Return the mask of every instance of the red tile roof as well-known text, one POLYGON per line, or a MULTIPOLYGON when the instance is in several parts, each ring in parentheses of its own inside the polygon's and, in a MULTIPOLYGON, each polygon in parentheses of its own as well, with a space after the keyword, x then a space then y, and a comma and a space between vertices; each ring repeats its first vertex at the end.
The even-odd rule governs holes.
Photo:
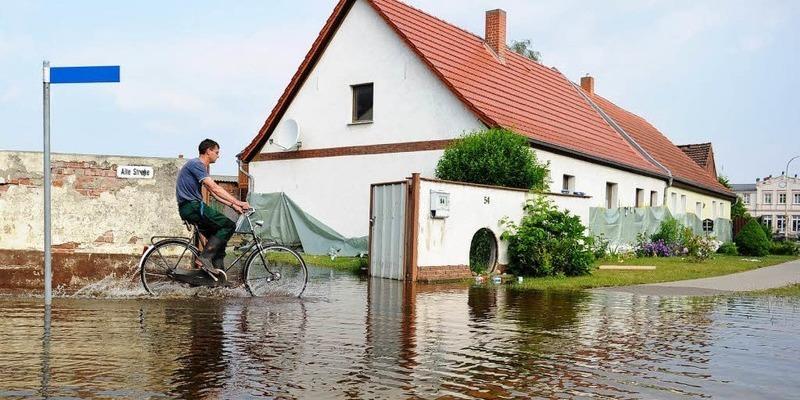
POLYGON ((617 106, 604 98, 596 94, 589 94, 590 98, 645 150, 649 154, 665 167, 670 170, 675 180, 687 184, 707 189, 728 196, 733 196, 732 192, 719 183, 716 178, 709 174, 674 144, 656 128, 642 118, 617 106))
POLYGON ((711 150, 711 143, 701 143, 697 144, 676 145, 681 150, 701 167, 705 168, 709 160, 709 154, 711 150))
MULTIPOLYGON (((502 61, 485 45, 482 38, 396 0, 367 0, 377 12, 448 88, 488 126, 502 126, 528 136, 536 146, 603 162, 655 176, 666 177, 667 173, 639 150, 621 133, 611 126, 584 96, 583 92, 558 71, 541 65, 509 50, 502 61)), ((719 192, 721 185, 712 181, 699 167, 647 122, 597 96, 592 96, 604 110, 626 130, 647 152, 687 183, 719 192)), ((353 0, 341 0, 259 133, 239 156, 247 162, 260 150, 296 92, 352 5, 353 0)))

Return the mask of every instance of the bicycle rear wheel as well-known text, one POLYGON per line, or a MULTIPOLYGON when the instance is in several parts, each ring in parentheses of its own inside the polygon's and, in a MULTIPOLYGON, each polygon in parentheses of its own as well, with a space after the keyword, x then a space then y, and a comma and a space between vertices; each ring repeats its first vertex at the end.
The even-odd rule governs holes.
POLYGON ((255 296, 286 295, 296 297, 300 297, 305 290, 308 279, 307 267, 302 257, 295 251, 287 247, 275 245, 264 248, 260 251, 256 250, 250 255, 242 272, 242 279, 251 295, 255 296))
POLYGON ((158 242, 143 255, 140 265, 141 282, 145 290, 152 295, 158 295, 189 287, 189 285, 174 280, 172 276, 178 270, 193 270, 195 259, 199 256, 199 251, 185 240, 177 239, 167 239, 158 242))

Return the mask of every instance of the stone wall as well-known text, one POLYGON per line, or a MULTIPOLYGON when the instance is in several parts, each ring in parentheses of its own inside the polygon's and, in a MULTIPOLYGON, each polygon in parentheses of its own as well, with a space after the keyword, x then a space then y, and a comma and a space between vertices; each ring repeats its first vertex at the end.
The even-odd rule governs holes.
MULTIPOLYGON (((186 236, 187 232, 180 220, 175 201, 175 184, 178 171, 185 162, 183 158, 158 158, 73 154, 51 154, 52 178, 52 242, 55 253, 89 253, 138 255, 153 235, 171 235, 186 236), (152 166, 153 176, 146 179, 117 178, 117 166, 152 166)), ((43 250, 43 193, 42 152, 0 151, 0 250, 43 250)))

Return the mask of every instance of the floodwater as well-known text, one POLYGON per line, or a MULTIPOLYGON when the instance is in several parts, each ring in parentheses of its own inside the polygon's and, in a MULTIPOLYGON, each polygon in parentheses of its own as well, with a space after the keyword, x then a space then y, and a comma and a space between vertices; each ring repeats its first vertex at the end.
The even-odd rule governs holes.
POLYGON ((344 398, 657 398, 685 398, 758 399, 800 398, 800 299, 765 297, 671 298, 608 292, 545 293, 513 291, 501 286, 429 285, 406 286, 394 281, 364 279, 317 270, 306 299, 246 297, 244 290, 199 292, 172 299, 122 298, 112 290, 101 298, 60 297, 46 313, 41 298, 0 297, 0 398, 344 398))

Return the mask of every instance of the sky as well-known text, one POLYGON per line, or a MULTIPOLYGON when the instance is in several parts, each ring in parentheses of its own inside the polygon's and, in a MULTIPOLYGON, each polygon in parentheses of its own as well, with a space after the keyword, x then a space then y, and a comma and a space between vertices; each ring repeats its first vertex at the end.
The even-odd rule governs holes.
MULTIPOLYGON (((42 60, 49 60, 53 66, 94 65, 121 65, 120 84, 53 85, 51 105, 51 147, 53 152, 166 157, 195 156, 198 142, 208 136, 221 143, 221 156, 211 173, 236 174, 235 156, 257 133, 335 5, 334 0, 206 1, 141 1, 137 2, 77 1, 0 1, 0 149, 42 151, 42 60)), ((596 92, 648 120, 676 144, 713 142, 718 171, 737 183, 753 183, 756 177, 781 174, 791 156, 800 155, 800 26, 800 2, 772 0, 752 1, 659 0, 555 1, 507 0, 408 0, 409 4, 482 36, 485 10, 501 8, 507 11, 509 40, 530 39, 547 66, 554 66, 576 82, 587 73, 595 77, 596 92)), ((789 174, 800 173, 800 159, 790 166, 789 174)))

